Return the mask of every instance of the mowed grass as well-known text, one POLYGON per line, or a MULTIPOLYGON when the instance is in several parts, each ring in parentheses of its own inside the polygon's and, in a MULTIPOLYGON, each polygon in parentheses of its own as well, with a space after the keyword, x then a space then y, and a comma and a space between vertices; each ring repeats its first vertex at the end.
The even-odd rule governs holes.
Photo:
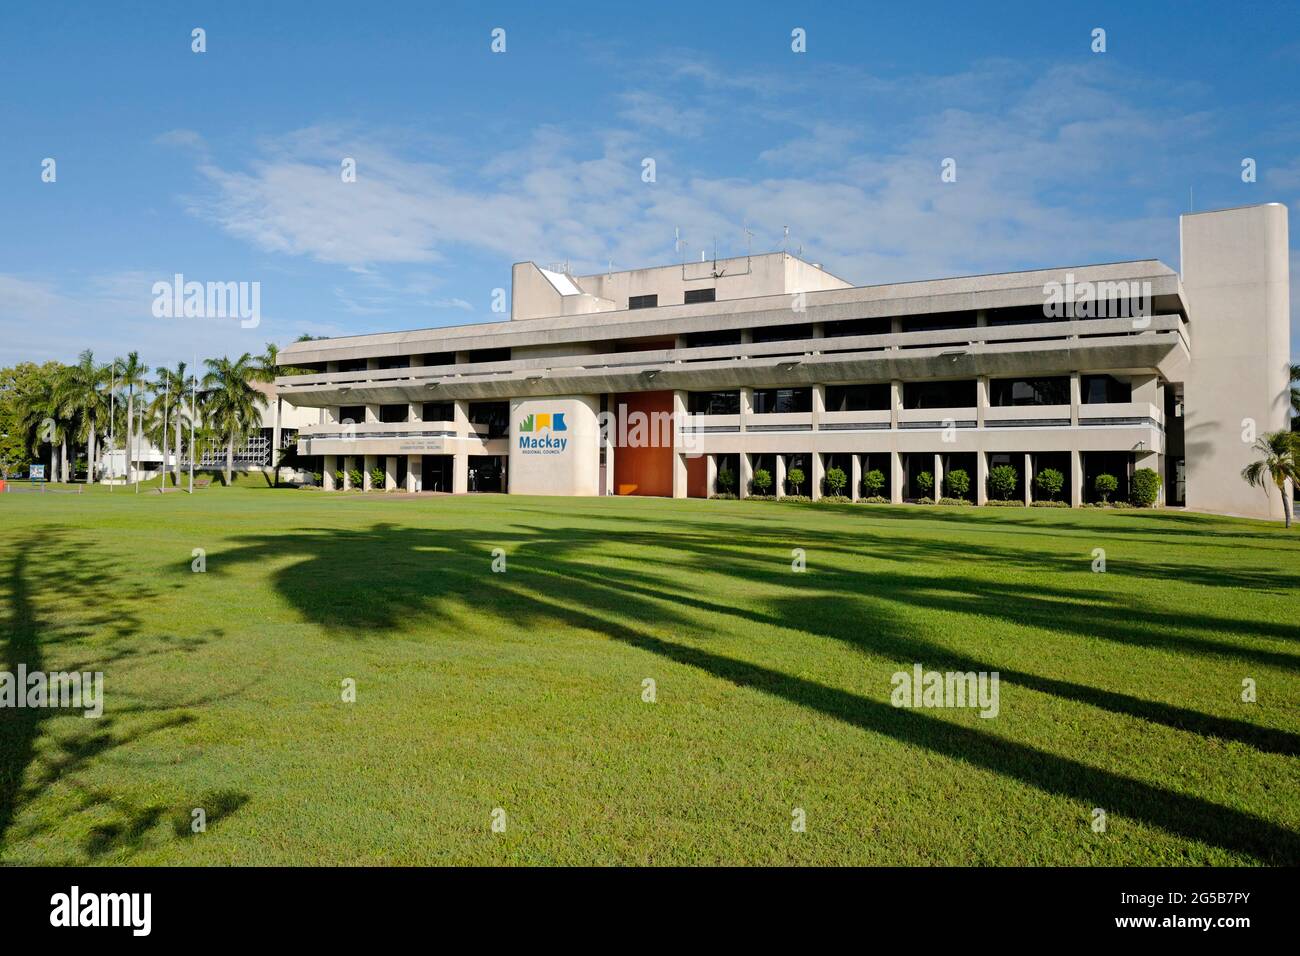
POLYGON ((0 710, 0 862, 11 864, 1292 864, 1300 862, 1300 535, 1269 524, 1177 514, 483 496, 406 499, 246 487, 194 494, 0 495, 0 668, 103 670, 107 708, 99 721, 64 711, 0 710), (1000 672, 1000 714, 985 720, 974 710, 891 707, 891 674, 913 668, 1000 672), (192 810, 206 810, 207 832, 191 832, 192 810), (1243 679, 1256 681, 1258 702, 1242 702, 1243 679), (194 548, 206 552, 206 573, 191 571, 194 548), (1094 548, 1105 548, 1106 573, 1093 573, 1094 548), (792 571, 794 548, 805 549, 807 571, 792 571), (340 699, 347 678, 356 681, 356 703, 340 699), (490 828, 495 809, 505 810, 505 833, 490 828), (806 813, 806 833, 791 829, 796 808, 806 813), (1095 808, 1106 812, 1105 832, 1092 829, 1095 808), (506 572, 492 572, 494 549, 505 555, 506 572))

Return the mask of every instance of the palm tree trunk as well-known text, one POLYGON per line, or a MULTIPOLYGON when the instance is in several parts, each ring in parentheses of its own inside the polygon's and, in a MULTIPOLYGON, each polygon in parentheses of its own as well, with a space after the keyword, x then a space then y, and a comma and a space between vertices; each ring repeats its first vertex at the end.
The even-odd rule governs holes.
POLYGON ((177 413, 175 425, 175 455, 173 471, 174 486, 179 486, 180 465, 182 434, 181 416, 177 413))
POLYGON ((227 459, 226 466, 225 483, 228 488, 232 482, 234 437, 231 435, 228 441, 227 448, 227 459))
POLYGON ((66 434, 61 439, 61 452, 60 456, 61 466, 61 482, 66 484, 69 480, 68 446, 66 434))
POLYGON ((277 394, 274 422, 271 454, 270 458, 273 471, 273 486, 278 487, 279 472, 278 457, 280 453, 281 435, 281 412, 282 400, 277 394))
POLYGON ((93 484, 95 471, 95 456, 96 434, 95 424, 92 420, 89 427, 89 435, 87 443, 87 469, 86 484, 93 484))
POLYGON ((124 480, 130 481, 130 477, 132 457, 132 431, 134 419, 133 414, 133 386, 128 391, 128 412, 126 425, 127 429, 126 433, 125 470, 124 480))

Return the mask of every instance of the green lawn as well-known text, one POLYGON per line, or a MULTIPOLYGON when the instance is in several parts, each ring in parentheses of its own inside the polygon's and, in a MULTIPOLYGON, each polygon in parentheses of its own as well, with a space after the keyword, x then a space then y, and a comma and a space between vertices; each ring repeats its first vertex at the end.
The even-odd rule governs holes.
POLYGON ((409 499, 259 488, 255 484, 195 494, 0 495, 0 669, 103 670, 107 707, 99 721, 64 711, 0 710, 0 863, 268 864, 592 863, 1201 864, 1300 863, 1300 533, 1261 523, 1175 514, 475 496, 409 499), (892 708, 890 675, 913 667, 1000 672, 1000 715, 984 720, 973 710, 892 708), (192 807, 207 810, 207 832, 189 831, 192 807), (192 548, 206 550, 207 573, 191 572, 192 548), (791 571, 791 549, 806 549, 807 572, 791 571), (1246 677, 1257 681, 1258 703, 1241 702, 1246 677), (341 701, 343 679, 356 680, 357 702, 341 701), (1105 548, 1107 573, 1092 572, 1093 550, 1105 548), (491 572, 494 548, 507 554, 507 573, 491 572), (806 811, 807 832, 791 831, 793 809, 806 811), (489 828, 496 807, 506 810, 506 833, 489 828), (1091 829, 1093 807, 1107 812, 1106 832, 1091 829), (644 679, 656 681, 657 702, 642 702, 644 679))

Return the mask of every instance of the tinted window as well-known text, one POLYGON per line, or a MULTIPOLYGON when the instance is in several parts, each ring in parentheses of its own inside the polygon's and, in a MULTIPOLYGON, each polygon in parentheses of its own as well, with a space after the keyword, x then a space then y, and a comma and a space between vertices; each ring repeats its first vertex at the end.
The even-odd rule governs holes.
POLYGON ((825 392, 825 406, 827 412, 876 410, 889 410, 890 386, 887 382, 867 385, 853 385, 827 386, 825 392))
POLYGON ((468 351, 468 362, 474 363, 502 362, 511 360, 510 348, 491 348, 489 349, 480 349, 468 351))
POLYGON ((1132 388, 1130 383, 1122 382, 1112 376, 1106 375, 1083 375, 1081 379, 1081 401, 1088 404, 1111 403, 1131 403, 1132 388))
POLYGON ((454 402, 429 402, 423 403, 421 416, 423 421, 430 422, 448 422, 454 420, 454 402))
POLYGON ((716 289, 710 288, 708 289, 686 290, 684 300, 685 304, 714 302, 716 297, 716 289))
POLYGON ((710 392, 692 392, 689 396, 689 409, 692 414, 734 415, 739 413, 739 391, 714 391, 710 392))
POLYGON ((905 382, 903 386, 903 408, 912 409, 939 408, 958 408, 973 407, 976 403, 976 382, 972 380, 905 382))
POLYGON ((409 408, 407 404, 386 404, 380 406, 380 422, 391 423, 405 422, 408 420, 409 408))
POLYGON ((471 423, 481 425, 488 425, 488 437, 500 437, 508 434, 509 424, 509 403, 505 401, 499 402, 470 402, 468 408, 468 416, 471 423))
POLYGON ((628 309, 637 309, 657 307, 657 294, 648 294, 650 295, 630 296, 629 300, 628 309))
POLYGON ((753 390, 753 411, 757 414, 780 413, 802 413, 811 411, 811 388, 793 388, 791 389, 769 389, 753 390))
POLYGON ((1029 379, 990 379, 990 404, 995 407, 1045 405, 1062 405, 1069 404, 1069 377, 1052 377, 1029 379))
POLYGON ((340 406, 338 410, 338 421, 341 422, 349 421, 356 424, 363 423, 366 419, 365 406, 340 406))

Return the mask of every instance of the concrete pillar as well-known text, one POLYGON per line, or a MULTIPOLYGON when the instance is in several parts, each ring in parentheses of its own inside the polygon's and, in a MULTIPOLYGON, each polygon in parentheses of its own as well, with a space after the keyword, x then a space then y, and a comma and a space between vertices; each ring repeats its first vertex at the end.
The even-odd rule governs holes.
POLYGON ((715 454, 709 454, 705 456, 706 466, 705 465, 706 483, 705 494, 706 498, 712 496, 716 491, 717 467, 717 459, 715 454))
POLYGON ((372 479, 371 472, 377 465, 378 457, 373 455, 363 455, 362 478, 362 490, 368 492, 372 490, 372 479))
POLYGON ((753 476, 753 462, 750 454, 743 452, 739 453, 739 467, 740 471, 739 476, 738 497, 742 499, 749 497, 750 491, 750 486, 753 476))
POLYGON ((1070 374, 1070 419, 1072 427, 1077 427, 1079 423, 1079 412, 1081 401, 1081 386, 1080 375, 1077 371, 1070 374))
POLYGON ((742 433, 746 430, 748 419, 753 415, 752 396, 752 388, 741 388, 739 391, 739 428, 742 433))
POLYGON ((343 477, 342 486, 345 491, 351 489, 351 477, 350 475, 352 460, 350 456, 343 456, 341 459, 341 469, 343 473, 343 477))
MULTIPOLYGON (((282 430, 281 425, 281 409, 282 403, 277 396, 269 399, 274 405, 274 411, 272 445, 269 464, 271 465, 273 481, 278 483, 279 477, 279 461, 281 457, 282 430)), ((166 451, 164 447, 163 471, 167 471, 166 451)))
POLYGON ((673 498, 687 498, 688 469, 687 471, 686 455, 675 450, 672 454, 672 492, 673 498))
MULTIPOLYGON (((977 428, 983 428, 985 423, 985 411, 988 407, 989 403, 989 380, 987 376, 981 376, 976 379, 977 385, 977 390, 976 394, 977 400, 976 408, 977 414, 977 428)), ((985 314, 981 311, 980 315, 985 314)))
POLYGON ((934 476, 933 499, 937 503, 942 495, 943 466, 941 454, 937 453, 934 456, 934 476))
POLYGON ((861 496, 862 467, 861 456, 857 454, 851 454, 850 484, 851 488, 850 497, 853 502, 857 502, 861 496))
POLYGON ((903 493, 904 475, 901 454, 896 450, 890 452, 890 499, 892 504, 901 504, 903 500, 903 493))
POLYGON ((786 456, 778 453, 775 457, 774 496, 779 499, 785 495, 784 485, 786 478, 786 456))
POLYGON ((811 387, 811 427, 814 432, 819 430, 821 419, 825 412, 825 386, 822 384, 818 384, 811 387))
POLYGON ((1082 453, 1076 449, 1072 449, 1070 453, 1070 497, 1071 507, 1078 508, 1083 504, 1083 470, 1082 453))
POLYGON ((977 505, 985 505, 988 500, 987 486, 988 482, 988 459, 987 454, 983 449, 976 451, 976 492, 975 499, 977 505))
POLYGON ((453 424, 456 435, 461 436, 469 434, 470 430, 468 411, 468 400, 456 400, 453 404, 453 424))
POLYGON ((384 490, 395 490, 397 486, 396 478, 397 460, 397 456, 385 456, 384 461, 385 477, 384 490))
POLYGON ((332 491, 336 489, 335 472, 338 468, 338 457, 333 455, 326 455, 323 459, 322 484, 324 489, 332 491))
POLYGON ((902 381, 893 379, 890 383, 890 426, 891 430, 897 430, 899 421, 899 411, 902 406, 902 381))
POLYGON ((1024 505, 1028 506, 1032 504, 1033 499, 1032 495, 1033 479, 1034 476, 1032 462, 1032 457, 1030 453, 1025 453, 1024 458, 1023 473, 1024 477, 1023 486, 1024 505))
POLYGON ((422 455, 409 455, 408 460, 406 490, 412 493, 421 491, 422 471, 422 455))
POLYGON ((604 469, 605 485, 601 492, 605 495, 613 495, 617 493, 617 487, 615 482, 616 470, 616 448, 615 443, 617 436, 617 425, 612 423, 607 431, 605 447, 605 462, 604 469))
POLYGON ((368 423, 378 422, 380 419, 378 404, 368 404, 364 406, 365 408, 365 422, 368 423))
POLYGON ((468 492, 468 454, 462 451, 454 453, 453 462, 452 494, 464 494, 468 492))
POLYGON ((408 402, 408 422, 418 422, 422 420, 422 403, 408 402))

